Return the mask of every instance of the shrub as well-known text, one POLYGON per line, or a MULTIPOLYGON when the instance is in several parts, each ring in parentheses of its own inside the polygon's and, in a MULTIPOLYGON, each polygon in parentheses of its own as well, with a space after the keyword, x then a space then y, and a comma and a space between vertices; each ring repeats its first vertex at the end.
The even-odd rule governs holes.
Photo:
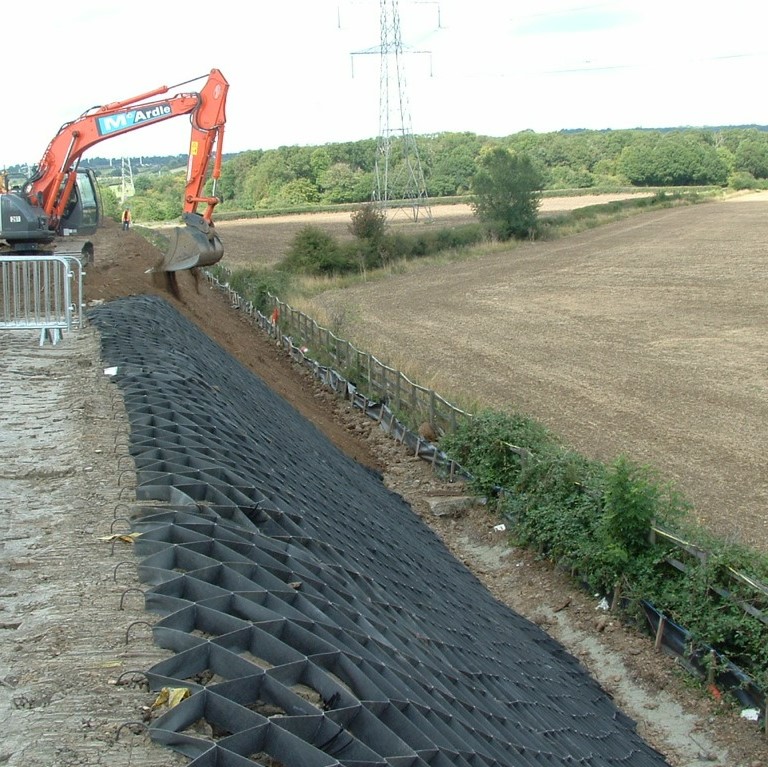
POLYGON ((504 497, 502 515, 511 522, 513 538, 520 544, 534 547, 555 561, 572 568, 580 569, 584 565, 586 551, 591 547, 599 520, 602 477, 602 467, 569 450, 553 447, 538 454, 524 466, 513 492, 504 497))
POLYGON ((759 186, 754 176, 750 173, 743 171, 738 172, 734 172, 729 178, 728 182, 730 187, 737 191, 739 190, 754 189, 759 186))
POLYGON ((349 232, 358 239, 372 243, 376 243, 380 241, 384 235, 387 225, 386 212, 378 206, 372 203, 367 203, 359 208, 351 214, 351 222, 349 226, 349 232))
POLYGON ((280 296, 287 294, 290 284, 290 277, 287 273, 264 267, 237 270, 229 276, 229 284, 232 289, 245 299, 252 302, 259 311, 266 314, 272 306, 269 295, 280 296))
POLYGON ((488 495, 494 495, 499 487, 513 488, 517 483, 527 456, 544 451, 554 442, 553 438, 543 426, 522 415, 482 411, 472 418, 460 423, 455 431, 445 436, 439 446, 473 475, 473 488, 488 495))
POLYGON ((349 257, 332 236, 317 226, 306 225, 296 234, 285 258, 281 263, 281 268, 287 271, 315 275, 342 273, 347 272, 354 268, 354 264, 350 262, 349 257))

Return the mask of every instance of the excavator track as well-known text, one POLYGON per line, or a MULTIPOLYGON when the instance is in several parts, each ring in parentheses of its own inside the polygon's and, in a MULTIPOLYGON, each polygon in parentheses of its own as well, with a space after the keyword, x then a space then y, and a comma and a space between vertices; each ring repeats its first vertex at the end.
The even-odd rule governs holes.
POLYGON ((78 258, 84 266, 90 265, 94 263, 94 244, 89 240, 70 240, 67 238, 57 242, 55 247, 52 252, 53 255, 61 256, 74 257, 78 258))

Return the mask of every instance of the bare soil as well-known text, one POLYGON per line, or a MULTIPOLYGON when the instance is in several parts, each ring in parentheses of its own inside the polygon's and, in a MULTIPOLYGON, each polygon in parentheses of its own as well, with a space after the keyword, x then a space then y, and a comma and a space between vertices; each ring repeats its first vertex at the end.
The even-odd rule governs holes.
MULTIPOLYGON (((534 243, 515 252, 402 276, 353 289, 349 298, 329 297, 329 301, 352 301, 363 321, 387 332, 446 374, 446 383, 464 381, 487 394, 493 405, 512 399, 534 415, 545 414, 557 430, 598 454, 616 452, 638 430, 655 459, 669 455, 678 474, 704 459, 697 446, 711 428, 726 432, 710 470, 729 485, 748 477, 754 489, 760 472, 741 472, 738 461, 755 457, 745 441, 759 436, 766 419, 758 403, 765 341, 751 310, 761 300, 760 241, 765 242, 764 202, 755 207, 724 204, 650 214, 557 243, 534 243), (679 307, 671 331, 660 335, 666 323, 648 318, 638 300, 653 293, 646 282, 670 271, 680 279, 679 300, 689 295, 697 308, 685 335, 681 330, 689 310, 679 307), (712 247, 718 230, 730 245, 715 266, 704 260, 699 278, 711 283, 710 300, 696 292, 696 258, 680 273, 684 244, 702 254, 712 247), (729 431, 735 396, 740 403, 750 388, 724 376, 739 365, 755 390, 754 424, 742 419, 729 431), (706 397, 681 405, 687 364, 707 378, 706 397), (715 311, 724 315, 733 301, 742 307, 740 324, 729 313, 725 328, 703 321, 715 311), (655 341, 669 351, 641 376, 637 370, 655 341), (734 272, 747 263, 755 279, 754 290, 736 289, 734 272), (540 319, 546 314, 552 322, 534 355, 540 319), (715 420, 695 429, 692 443, 686 430, 702 415, 715 420), (597 346, 589 327, 607 332, 610 340, 597 346), (628 285, 619 293, 610 276, 623 273, 628 285), (650 236, 665 252, 658 256, 646 241, 650 236), (677 358, 674 374, 655 380, 677 358), (625 386, 600 392, 615 377, 625 386), (614 368, 600 359, 613 349, 614 368), (616 261, 609 265, 603 252, 615 253, 616 261)), ((115 686, 118 674, 151 662, 158 652, 138 624, 129 643, 123 639, 126 626, 142 618, 138 599, 117 609, 117 598, 133 585, 128 567, 112 577, 117 561, 100 536, 109 531, 124 495, 125 466, 115 459, 121 410, 98 368, 97 348, 85 331, 81 341, 67 340, 55 353, 55 367, 34 348, 14 362, 20 385, 61 414, 62 428, 73 428, 68 445, 64 512, 54 520, 31 514, 23 501, 58 486, 40 467, 46 453, 37 454, 33 437, 21 429, 24 457, 38 468, 7 471, 0 478, 0 497, 28 511, 10 517, 14 552, 0 550, 3 571, 16 572, 0 599, 0 700, 12 709, 0 723, 9 738, 0 747, 0 765, 144 765, 184 763, 141 736, 118 731, 119 723, 144 717, 152 698, 145 689, 115 686), (55 374, 64 388, 57 402, 44 387, 55 374), (81 624, 88 606, 104 619, 81 624), (57 572, 45 566, 48 551, 56 552, 57 572), (54 612, 59 587, 70 594, 54 612)), ((148 275, 158 253, 139 236, 109 224, 96 237, 96 264, 87 271, 86 291, 89 302, 148 292, 163 296, 300 411, 353 459, 381 470, 389 487, 400 493, 498 599, 543 626, 580 659, 672 765, 691 767, 705 763, 731 767, 768 766, 768 742, 735 708, 693 683, 671 658, 654 652, 652 639, 598 609, 595 597, 576 588, 565 575, 525 551, 510 548, 486 508, 478 504, 458 516, 438 517, 431 513, 431 499, 466 492, 464 487, 442 483, 424 462, 409 455, 348 404, 334 397, 235 310, 222 293, 186 273, 179 275, 180 299, 148 275)), ((228 261, 256 259, 269 219, 254 224, 219 225, 228 261)), ((664 307, 675 305, 664 282, 664 307)), ((719 513, 742 512, 730 502, 719 513)), ((45 408, 20 420, 45 417, 45 408)), ((729 499, 745 490, 733 486, 729 499)))
MULTIPOLYGON (((218 222, 217 228, 226 240, 226 264, 232 269, 257 265, 272 265, 283 258, 292 240, 301 229, 309 224, 318 227, 340 241, 354 239, 349 228, 351 221, 350 212, 322 212, 309 214, 297 214, 273 217, 250 218, 218 222)), ((414 221, 413 209, 405 208, 390 214, 387 225, 393 230, 412 231, 416 228, 434 225, 440 227, 459 226, 477 221, 470 206, 466 204, 449 205, 426 205, 418 209, 417 221, 414 221)), ((544 214, 570 210, 574 208, 626 199, 648 197, 649 193, 638 192, 629 194, 586 195, 577 197, 547 198, 543 200, 540 211, 544 214)))

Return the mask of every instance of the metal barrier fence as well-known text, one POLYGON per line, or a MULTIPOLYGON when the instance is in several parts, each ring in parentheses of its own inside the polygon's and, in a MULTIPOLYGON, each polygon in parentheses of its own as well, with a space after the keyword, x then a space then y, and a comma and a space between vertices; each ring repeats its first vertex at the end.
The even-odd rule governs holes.
POLYGON ((62 331, 83 326, 83 264, 77 256, 60 254, 34 256, 0 255, 0 329, 40 329, 40 346, 48 339, 54 344, 61 340, 62 331))

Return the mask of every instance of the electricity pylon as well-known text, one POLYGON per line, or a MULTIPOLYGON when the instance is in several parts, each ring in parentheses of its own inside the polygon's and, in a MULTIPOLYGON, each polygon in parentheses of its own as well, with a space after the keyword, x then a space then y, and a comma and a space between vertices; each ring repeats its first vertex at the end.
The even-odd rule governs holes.
POLYGON ((415 222, 422 214, 431 220, 431 212, 427 190, 416 141, 412 129, 406 89, 398 0, 380 0, 380 96, 379 125, 375 166, 375 186, 371 199, 382 208, 394 207, 394 212, 404 211, 410 214, 415 222))
POLYGON ((134 196, 135 192, 131 162, 130 158, 123 157, 121 165, 121 204, 124 204, 128 197, 134 196))

